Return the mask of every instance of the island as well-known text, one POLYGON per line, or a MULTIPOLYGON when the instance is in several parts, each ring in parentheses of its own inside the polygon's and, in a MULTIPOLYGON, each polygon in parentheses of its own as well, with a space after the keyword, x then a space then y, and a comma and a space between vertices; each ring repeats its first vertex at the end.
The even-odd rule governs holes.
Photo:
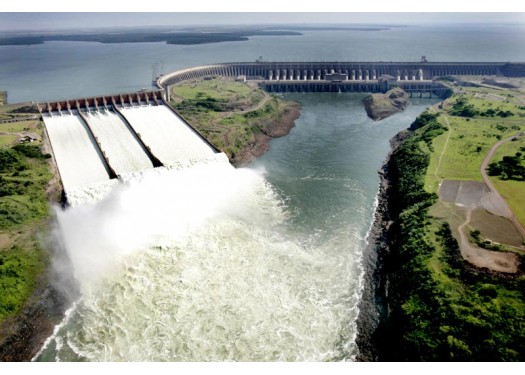
POLYGON ((375 121, 379 121, 403 110, 409 105, 409 96, 402 88, 394 88, 384 93, 375 93, 369 95, 363 99, 364 106, 368 116, 375 121))

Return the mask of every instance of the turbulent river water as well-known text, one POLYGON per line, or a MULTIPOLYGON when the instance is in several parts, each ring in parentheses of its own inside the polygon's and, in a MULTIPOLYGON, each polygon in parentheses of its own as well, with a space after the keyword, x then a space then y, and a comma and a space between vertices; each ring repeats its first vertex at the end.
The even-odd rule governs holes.
POLYGON ((362 254, 373 215, 378 181, 376 172, 389 148, 388 139, 408 124, 434 100, 418 99, 404 112, 378 123, 367 118, 359 94, 298 94, 285 96, 302 104, 301 116, 289 136, 272 141, 271 151, 246 168, 234 169, 224 158, 179 169, 164 170, 133 179, 118 187, 102 201, 57 211, 58 237, 72 261, 76 278, 80 281, 82 295, 36 360, 92 360, 96 361, 147 360, 198 361, 221 360, 252 361, 352 360, 356 354, 356 322, 363 280, 362 254))

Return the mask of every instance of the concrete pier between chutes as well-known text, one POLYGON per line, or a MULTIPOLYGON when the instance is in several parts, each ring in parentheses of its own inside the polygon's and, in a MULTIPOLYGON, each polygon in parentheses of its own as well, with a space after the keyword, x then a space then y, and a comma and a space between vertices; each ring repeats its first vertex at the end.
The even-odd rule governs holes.
POLYGON ((161 91, 154 91, 105 97, 69 100, 61 102, 46 103, 39 106, 58 168, 67 201, 79 190, 102 186, 111 187, 119 180, 126 180, 127 176, 164 166, 175 166, 213 157, 220 152, 211 145, 195 130, 164 103, 161 91))

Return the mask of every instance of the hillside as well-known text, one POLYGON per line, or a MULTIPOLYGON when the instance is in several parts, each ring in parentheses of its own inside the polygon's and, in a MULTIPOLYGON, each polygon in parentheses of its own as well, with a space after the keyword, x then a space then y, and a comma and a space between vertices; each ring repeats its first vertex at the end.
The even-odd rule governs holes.
POLYGON ((268 143, 271 139, 287 135, 294 125, 294 121, 299 117, 299 104, 272 96, 254 86, 222 78, 214 78, 184 82, 172 88, 172 105, 182 116, 214 145, 227 154, 232 164, 239 166, 247 163, 266 152, 269 147, 268 143))
MULTIPOLYGON (((378 332, 378 344, 382 360, 435 361, 523 361, 525 350, 525 279, 523 265, 525 250, 524 237, 510 218, 501 215, 502 205, 508 204, 513 212, 523 211, 523 202, 508 198, 524 196, 525 186, 514 180, 509 187, 511 194, 505 195, 502 186, 508 182, 491 176, 505 201, 495 206, 482 175, 482 163, 492 148, 500 141, 523 133, 525 112, 519 91, 502 95, 499 89, 481 86, 456 91, 454 96, 418 117, 411 130, 395 148, 387 164, 388 206, 383 216, 388 228, 384 268, 388 282, 388 307, 391 311, 378 332)), ((519 136, 516 141, 509 141, 506 149, 499 150, 496 159, 513 154, 522 144, 519 136)))

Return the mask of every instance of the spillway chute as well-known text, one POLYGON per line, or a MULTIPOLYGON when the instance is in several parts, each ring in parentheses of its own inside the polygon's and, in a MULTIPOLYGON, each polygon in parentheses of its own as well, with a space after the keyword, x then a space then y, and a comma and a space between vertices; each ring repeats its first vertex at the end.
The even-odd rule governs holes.
POLYGON ((54 154, 68 203, 75 206, 84 200, 91 201, 99 199, 110 191, 115 184, 137 178, 156 168, 162 167, 180 169, 200 163, 228 159, 216 149, 188 124, 183 121, 168 105, 156 99, 157 93, 140 93, 134 95, 121 95, 110 97, 78 99, 63 102, 47 103, 42 115, 54 154))

